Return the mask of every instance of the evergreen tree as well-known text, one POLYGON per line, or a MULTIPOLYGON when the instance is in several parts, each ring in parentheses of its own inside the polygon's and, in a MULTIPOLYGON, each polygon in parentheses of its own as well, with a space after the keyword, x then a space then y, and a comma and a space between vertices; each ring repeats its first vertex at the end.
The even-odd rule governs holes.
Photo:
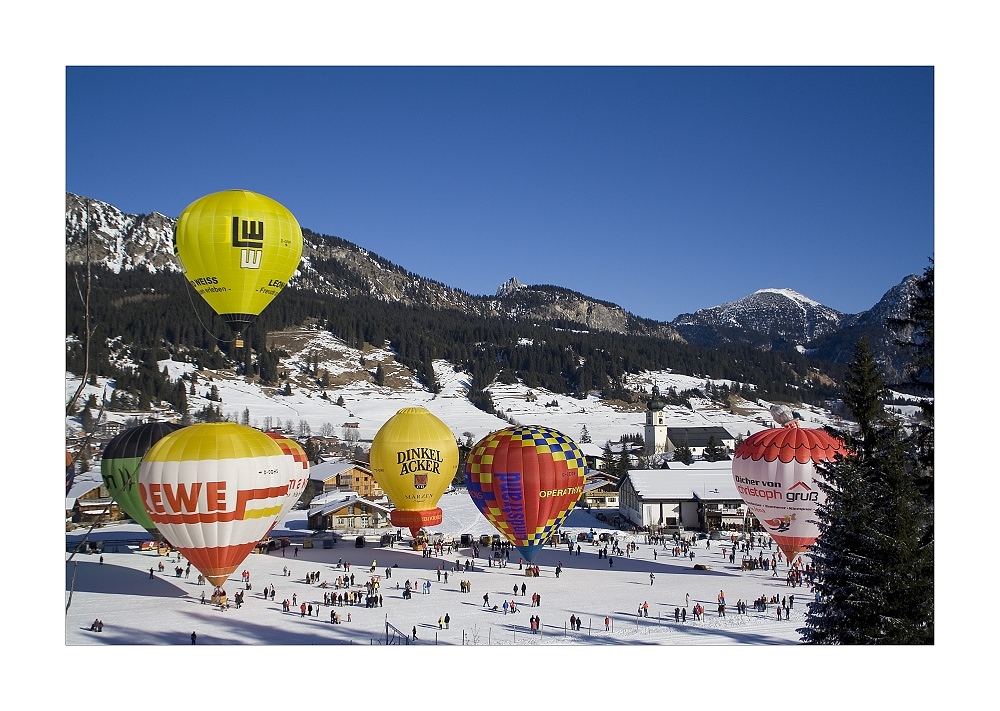
POLYGON ((319 448, 316 440, 310 437, 301 445, 310 463, 314 465, 321 463, 319 448))
POLYGON ((591 443, 592 441, 590 434, 586 425, 583 425, 581 432, 580 441, 581 444, 586 443, 591 443))
POLYGON ((702 456, 703 460, 710 462, 723 461, 729 458, 725 447, 718 442, 714 435, 710 435, 707 445, 702 456))
POLYGON ((91 410, 89 401, 84 408, 80 418, 81 425, 83 432, 88 433, 92 431, 94 424, 94 416, 91 410))
POLYGON ((691 465, 694 461, 694 456, 687 440, 685 439, 674 451, 674 455, 673 460, 680 462, 686 465, 691 465))
POLYGON ((375 385, 379 386, 383 386, 385 383, 385 374, 383 368, 381 364, 379 364, 376 369, 374 375, 374 381, 375 385))
POLYGON ((613 453, 610 440, 608 440, 605 445, 602 451, 602 471, 610 477, 616 480, 619 478, 618 463, 613 453))
POLYGON ((933 507, 934 420, 934 268, 932 264, 917 281, 917 289, 908 314, 902 318, 889 320, 889 325, 903 339, 896 342, 911 355, 906 369, 907 379, 905 384, 914 393, 923 397, 920 402, 922 419, 917 425, 913 434, 914 455, 922 474, 919 483, 929 503, 933 507))
POLYGON ((623 437, 622 444, 622 449, 620 455, 620 461, 618 465, 618 473, 620 477, 625 477, 628 471, 633 468, 632 466, 633 462, 630 453, 630 447, 623 437))
POLYGON ((830 430, 844 441, 850 455, 816 466, 822 477, 817 484, 827 498, 816 510, 819 536, 810 553, 818 571, 813 585, 820 598, 808 606, 806 627, 800 629, 804 642, 822 644, 933 644, 933 539, 927 537, 931 510, 919 490, 904 434, 898 420, 885 412, 881 400, 887 392, 865 338, 860 339, 844 381, 844 402, 858 423, 857 432, 830 430))

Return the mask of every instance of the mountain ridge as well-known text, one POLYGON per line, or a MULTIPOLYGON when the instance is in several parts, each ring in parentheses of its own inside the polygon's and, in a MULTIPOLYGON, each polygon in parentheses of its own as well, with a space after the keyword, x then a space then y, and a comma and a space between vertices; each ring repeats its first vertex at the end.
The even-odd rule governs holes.
MULTIPOLYGON (((653 337, 711 348, 728 343, 743 343, 762 350, 789 348, 819 354, 844 347, 836 342, 838 333, 871 334, 880 342, 892 340, 884 330, 884 315, 902 313, 909 304, 915 274, 890 289, 872 309, 858 314, 843 314, 791 289, 763 288, 739 300, 680 315, 670 323, 635 316, 619 306, 555 285, 523 285, 515 276, 499 286, 494 295, 473 295, 415 274, 347 240, 303 229, 303 257, 287 288, 307 290, 335 299, 364 296, 390 303, 455 310, 487 318, 503 316, 549 323, 557 326, 653 337)), ((89 247, 91 262, 100 262, 116 273, 131 270, 183 272, 173 249, 173 230, 177 220, 155 212, 144 215, 129 215, 104 202, 66 192, 66 263, 83 263, 89 247)), ((878 355, 889 377, 897 377, 902 369, 899 355, 886 345, 878 355)))

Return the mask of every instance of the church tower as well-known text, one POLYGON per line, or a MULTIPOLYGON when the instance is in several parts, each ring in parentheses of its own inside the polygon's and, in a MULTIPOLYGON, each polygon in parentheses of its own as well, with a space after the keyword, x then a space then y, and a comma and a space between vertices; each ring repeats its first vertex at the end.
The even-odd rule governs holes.
POLYGON ((667 425, 664 413, 665 402, 662 400, 658 386, 653 385, 651 398, 647 403, 644 433, 645 447, 645 452, 647 456, 667 453, 669 446, 667 425))

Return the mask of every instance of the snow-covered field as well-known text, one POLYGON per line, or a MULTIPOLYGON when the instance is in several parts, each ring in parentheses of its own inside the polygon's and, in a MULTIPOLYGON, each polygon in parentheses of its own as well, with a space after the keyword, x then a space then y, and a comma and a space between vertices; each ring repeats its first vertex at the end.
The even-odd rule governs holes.
MULTIPOLYGON (((693 703, 790 703, 818 708, 840 708, 839 694, 864 691, 862 706, 928 701, 916 686, 886 685, 883 670, 920 668, 929 650, 826 650, 822 656, 797 644, 810 593, 764 571, 745 571, 722 556, 723 542, 698 543, 694 560, 677 558, 639 536, 614 531, 582 509, 568 518, 565 530, 617 533, 621 544, 636 542, 636 552, 599 559, 596 547, 582 542, 580 555, 549 547, 539 553, 540 578, 526 577, 513 550, 506 568, 492 567, 466 549, 428 559, 402 545, 385 549, 370 541, 364 550, 342 541, 333 549, 294 547, 245 560, 252 586, 242 607, 222 611, 199 599, 212 588, 172 574, 176 563, 113 541, 147 536, 134 523, 102 527, 95 536, 108 540, 102 564, 98 554, 76 554, 65 568, 63 625, 45 625, 41 635, 63 649, 61 665, 85 670, 88 688, 126 690, 147 705, 172 706, 179 702, 170 681, 180 685, 180 698, 214 705, 219 683, 224 684, 224 703, 330 703, 500 708, 519 703, 583 704, 587 709, 612 704, 693 703), (357 591, 374 563, 384 604, 373 609, 360 606, 336 608, 345 621, 334 626, 322 594, 334 590, 305 582, 310 571, 332 586, 344 572, 337 561, 350 563, 357 591), (736 600, 796 595, 788 620, 778 620, 773 603, 765 613, 736 614, 736 600), (315 605, 313 617, 282 611, 280 601, 291 597, 315 605), (694 621, 689 613, 697 601, 706 606, 705 620, 694 621), (541 616, 540 634, 530 634, 528 618, 541 616), (418 590, 406 601, 401 589, 408 579, 418 590), (726 616, 717 613, 719 591, 726 592, 726 616), (571 614, 584 620, 579 632, 568 629, 571 614), (260 590, 275 585, 275 601, 263 600, 260 590), (503 601, 518 603, 517 613, 503 615, 503 601), (104 621, 103 633, 88 629, 96 617, 104 621), (684 622, 674 621, 675 608, 689 612, 684 622), (541 594, 541 608, 531 608, 531 594, 541 594), (179 646, 190 650, 185 661, 176 658, 179 646), (483 608, 485 593, 500 609, 483 608), (470 593, 460 592, 460 580, 472 583, 470 593), (437 623, 446 613, 451 619, 447 630, 437 623), (851 684, 833 683, 825 670, 851 684), (557 580, 553 569, 561 561, 564 571, 557 580), (528 596, 512 594, 523 582, 528 596), (191 649, 190 633, 197 632, 198 646, 191 649), (649 617, 636 613, 646 602, 649 617), (668 650, 675 646, 713 649, 668 650), (430 581, 430 594, 419 592, 430 581)), ((469 377, 440 362, 435 367, 442 390, 436 396, 419 387, 379 388, 370 383, 348 382, 327 388, 327 398, 299 386, 277 397, 236 377, 199 378, 190 409, 204 408, 210 387, 217 386, 223 413, 238 421, 249 412, 249 424, 333 429, 339 436, 344 422, 358 422, 361 441, 370 440, 385 421, 403 407, 425 406, 462 438, 468 433, 476 440, 509 423, 475 409, 466 398, 469 377)), ((516 385, 491 388, 496 408, 520 424, 545 424, 578 439, 584 426, 597 446, 643 430, 643 410, 621 411, 594 398, 583 401, 516 385)), ((707 400, 694 400, 691 408, 667 408, 669 426, 719 424, 736 433, 756 432, 770 419, 766 402, 748 403, 744 415, 734 415, 707 400)), ((443 495, 441 532, 455 536, 495 532, 463 490, 443 495)), ((349 372, 360 356, 319 330, 307 335, 301 354, 322 347, 327 355, 319 367, 349 372)), ((645 388, 698 388, 705 380, 668 373, 647 373, 635 378, 645 388)), ((73 538, 53 522, 41 538, 50 552, 73 538)), ((276 531, 305 534, 304 511, 292 511, 276 531)), ((798 409, 807 423, 818 428, 832 420, 827 412, 798 409)), ((368 370, 384 360, 389 367, 388 352, 365 353, 368 370)), ((189 364, 163 361, 174 378, 191 369, 189 364)), ((111 395, 101 380, 84 394, 111 395)), ((227 586, 231 594, 242 586, 237 573, 227 586)), ((109 420, 128 421, 129 413, 106 413, 109 420)), ((67 398, 79 383, 67 373, 67 398)), ((303 364, 290 361, 281 364, 293 371, 303 364)))
MULTIPOLYGON (((739 562, 731 564, 722 549, 733 545, 725 541, 697 542, 694 559, 675 557, 662 546, 645 542, 643 536, 609 529, 584 509, 572 512, 563 530, 573 535, 591 530, 616 535, 620 548, 636 542, 638 550, 606 559, 598 557, 599 546, 582 541, 579 554, 570 554, 566 545, 541 551, 533 562, 541 568, 540 577, 526 577, 515 549, 505 567, 489 566, 485 546, 476 560, 470 548, 430 559, 408 548, 408 531, 402 543, 381 549, 374 540, 361 550, 350 537, 330 549, 302 547, 301 543, 269 554, 250 554, 242 567, 251 572, 251 590, 243 607, 224 612, 199 602, 202 591, 211 596, 212 586, 198 586, 194 567, 190 578, 174 576, 175 561, 129 546, 115 547, 114 538, 148 538, 135 524, 104 527, 95 536, 106 539, 103 565, 97 554, 77 554, 67 569, 68 581, 74 574, 72 602, 66 621, 66 643, 71 645, 188 644, 191 631, 197 631, 200 644, 386 644, 386 622, 410 636, 415 625, 419 644, 428 645, 768 645, 795 644, 809 589, 787 587, 782 564, 777 577, 761 571, 741 571, 739 562), (333 626, 323 596, 345 572, 336 565, 350 563, 357 592, 373 573, 381 577, 382 608, 337 607, 352 622, 333 626), (761 595, 797 598, 787 621, 777 619, 775 604, 764 613, 735 614, 737 600, 748 602, 761 595), (317 605, 319 617, 303 618, 298 609, 282 613, 280 602, 294 594, 297 602, 317 605), (431 592, 401 597, 407 579, 419 590, 430 580, 431 592), (530 635, 527 618, 536 613, 542 617, 541 634, 530 635), (705 620, 696 622, 689 617, 696 601, 707 608, 705 620), (724 589, 728 606, 725 617, 717 615, 717 596, 724 589), (305 574, 316 571, 329 588, 305 582, 305 574), (673 621, 674 608, 687 608, 688 619, 683 624, 673 621), (276 600, 264 602, 259 591, 274 584, 276 600), (583 617, 582 631, 568 630, 570 615, 583 617), (98 617, 107 625, 102 633, 91 632, 88 627, 98 617), (436 622, 447 613, 451 618, 450 630, 441 630, 436 622), (518 603, 517 614, 503 614, 504 601, 518 603), (149 578, 149 568, 162 560, 167 568, 149 578), (530 608, 530 595, 541 594, 541 607, 530 608), (527 597, 513 595, 513 586, 526 585, 527 597), (488 594, 497 611, 484 608, 483 594, 488 594), (462 580, 471 581, 471 594, 459 591, 462 580), (649 611, 640 618, 636 610, 646 602, 649 611), (553 570, 560 561, 564 570, 557 579, 553 570), (712 570, 694 570, 694 564, 708 565, 712 570)), ((434 530, 450 535, 496 533, 463 489, 442 496, 443 523, 434 530)), ((305 533, 305 511, 292 511, 272 535, 305 533)), ((228 582, 230 596, 242 587, 241 569, 228 582)), ((389 643, 414 642, 390 636, 389 643)), ((776 548, 763 550, 768 560, 776 548)))
MULTIPOLYGON (((402 407, 425 407, 449 426, 458 439, 470 432, 474 442, 509 423, 474 407, 466 397, 471 378, 443 361, 435 362, 435 373, 442 390, 435 395, 410 379, 404 386, 382 387, 356 379, 362 352, 348 347, 324 330, 301 329, 296 335, 295 352, 281 362, 281 368, 298 377, 310 366, 310 353, 322 354, 317 367, 346 382, 325 388, 327 397, 323 398, 314 381, 310 387, 293 383, 291 395, 274 395, 275 388, 265 388, 237 377, 218 374, 209 379, 200 375, 193 395, 189 395, 189 408, 193 412, 212 404, 230 419, 257 427, 290 425, 294 432, 305 422, 312 434, 320 434, 325 427, 340 437, 345 422, 357 423, 360 440, 371 441, 381 426, 402 407), (222 401, 210 401, 206 397, 214 385, 222 401)), ((595 396, 582 400, 520 385, 496 385, 489 389, 497 410, 518 423, 550 426, 579 441, 585 425, 593 443, 617 442, 623 434, 642 434, 645 416, 641 404, 630 411, 608 405, 595 396)), ((755 432, 771 422, 767 402, 746 403, 747 415, 734 415, 709 400, 694 399, 691 408, 669 407, 665 410, 670 427, 722 425, 735 435, 755 432)), ((629 386, 649 392, 655 383, 664 392, 675 386, 679 391, 704 386, 706 380, 662 371, 633 376, 629 386)), ((374 372, 378 363, 385 363, 388 373, 398 369, 387 350, 370 350, 363 353, 367 370, 374 372)), ((174 380, 194 370, 193 364, 161 360, 160 369, 166 368, 174 380)), ((83 401, 93 393, 98 401, 111 395, 112 386, 99 378, 96 385, 85 386, 83 401)), ((818 427, 831 421, 829 413, 802 408, 800 413, 810 425, 818 427)), ((66 381, 67 400, 76 389, 80 379, 67 372, 66 381)), ((108 412, 108 420, 127 421, 133 414, 108 412)))

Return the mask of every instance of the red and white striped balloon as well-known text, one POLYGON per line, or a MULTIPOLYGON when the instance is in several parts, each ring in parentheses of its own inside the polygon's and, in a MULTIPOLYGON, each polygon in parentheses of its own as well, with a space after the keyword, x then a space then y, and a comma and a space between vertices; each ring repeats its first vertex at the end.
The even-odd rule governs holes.
POLYGON ((157 529, 215 586, 221 586, 272 527, 287 497, 290 481, 296 477, 293 459, 285 454, 277 442, 259 430, 229 422, 190 425, 163 437, 143 457, 139 471, 139 488, 142 501, 157 529))

